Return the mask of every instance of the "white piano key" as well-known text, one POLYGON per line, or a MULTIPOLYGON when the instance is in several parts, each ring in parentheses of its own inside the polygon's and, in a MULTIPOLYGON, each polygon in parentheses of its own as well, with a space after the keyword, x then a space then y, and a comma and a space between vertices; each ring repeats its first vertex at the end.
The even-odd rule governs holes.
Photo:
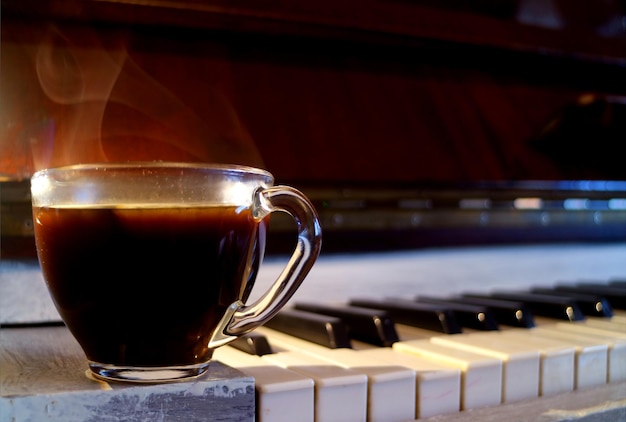
POLYGON ((585 333, 568 332, 554 327, 538 327, 533 330, 536 334, 550 338, 555 338, 569 342, 571 341, 574 346, 584 348, 590 351, 589 359, 578 362, 583 366, 577 366, 576 371, 576 388, 580 389, 592 387, 601 385, 607 383, 609 364, 609 344, 605 341, 585 333))
POLYGON ((314 380, 315 386, 315 422, 322 422, 334 421, 339 422, 362 421, 366 420, 367 412, 367 376, 352 370, 328 363, 328 362, 300 352, 280 352, 265 355, 261 358, 271 363, 299 373, 314 380))
MULTIPOLYGON (((501 326, 503 331, 511 331, 521 334, 521 338, 509 337, 507 341, 514 343, 521 350, 537 351, 540 355, 539 390, 539 395, 546 396, 573 391, 574 387, 574 380, 576 351, 573 346, 560 342, 553 341, 539 337, 523 336, 527 329, 501 326)), ((401 341, 428 339, 443 335, 434 331, 396 324, 401 341)), ((502 331, 494 332, 487 332, 472 330, 464 330, 464 334, 467 333, 473 336, 490 335, 496 335, 502 331)), ((555 325, 555 319, 544 319, 543 324, 555 325)))
POLYGON ((581 325, 583 325, 600 328, 615 332, 622 333, 626 332, 626 321, 621 321, 618 317, 614 317, 609 319, 603 318, 588 318, 585 320, 580 322, 581 325))
POLYGON ((589 317, 582 321, 570 322, 554 322, 554 320, 540 320, 538 326, 542 328, 554 328, 558 326, 560 330, 580 333, 583 334, 599 336, 598 340, 605 342, 608 347, 608 361, 607 382, 617 382, 626 380, 626 345, 622 344, 626 341, 626 326, 615 317, 609 318, 589 317))
POLYGON ((460 410, 461 387, 461 370, 449 365, 445 365, 426 359, 415 356, 394 351, 390 348, 380 348, 358 351, 360 355, 371 357, 391 364, 395 364, 412 369, 416 374, 416 418, 424 418, 457 412, 460 410))
POLYGON ((455 349, 433 343, 429 340, 411 340, 398 342, 392 346, 395 351, 419 356, 445 364, 452 365, 460 369, 462 373, 461 409, 463 410, 500 404, 502 395, 502 362, 498 359, 492 358, 468 351, 455 349))
POLYGON ((215 350, 213 358, 223 363, 239 370, 245 374, 254 377, 256 394, 256 414, 258 422, 271 422, 314 421, 314 383, 312 379, 293 371, 270 364, 258 356, 251 355, 228 346, 224 346, 215 350))
MULTIPOLYGON (((435 331, 417 327, 400 324, 395 324, 396 328, 400 341, 421 340, 426 340, 431 338, 435 336, 444 335, 445 334, 439 331, 435 331)), ((474 331, 464 329, 463 332, 470 331, 474 331)))
POLYGON ((261 326, 256 331, 265 335, 276 350, 300 351, 331 363, 363 373, 368 376, 368 410, 367 415, 368 421, 410 420, 414 418, 416 393, 415 371, 395 364, 381 364, 379 360, 359 356, 359 352, 351 349, 329 349, 261 326))
POLYGON ((618 310, 620 311, 615 311, 615 312, 614 316, 610 319, 611 321, 617 324, 626 325, 626 312, 622 310, 618 310))
MULTIPOLYGON (((573 335, 556 331, 550 331, 541 327, 536 328, 525 330, 522 336, 532 336, 541 337, 560 342, 574 347, 576 351, 576 362, 574 374, 574 388, 579 389, 606 384, 608 361, 608 346, 600 342, 589 339, 583 336, 573 335)), ((518 331, 513 330, 503 331, 503 335, 520 335, 518 331)))
POLYGON ((540 367, 540 352, 535 349, 530 349, 508 341, 497 332, 464 334, 431 337, 430 342, 446 346, 459 348, 501 360, 503 363, 502 402, 516 401, 538 397, 539 393, 540 367))
MULTIPOLYGON (((607 344, 608 348, 608 359, 607 382, 613 383, 615 382, 626 381, 626 332, 622 333, 606 330, 600 328, 574 323, 559 323, 554 326, 554 330, 576 333, 586 336, 607 344)), ((551 327, 544 327, 548 329, 551 327)))
POLYGON ((537 350, 540 354, 540 369, 539 396, 547 396, 574 391, 574 380, 576 352, 575 347, 558 341, 554 341, 546 338, 524 335, 526 329, 515 329, 511 331, 520 335, 516 336, 507 336, 507 341, 521 349, 537 350))
POLYGON ((562 328, 569 331, 594 333, 599 334, 610 337, 616 339, 626 339, 626 330, 618 330, 613 327, 607 327, 599 325, 597 326, 585 324, 583 320, 583 322, 577 322, 573 323, 567 322, 559 322, 554 325, 556 327, 562 328))
MULTIPOLYGON (((575 354, 575 348, 570 345, 541 338, 519 339, 510 337, 507 341, 513 343, 520 350, 526 350, 540 353, 538 395, 545 396, 568 392, 574 390, 575 354)), ((441 333, 397 324, 397 329, 401 339, 405 341, 410 340, 429 339, 440 336, 445 337, 441 333)), ((484 332, 471 330, 464 331, 473 336, 484 336, 497 335, 501 332, 484 332)), ((525 329, 503 326, 504 331, 512 330, 524 333, 525 329)), ((544 323, 554 324, 554 320, 546 319, 544 323)))

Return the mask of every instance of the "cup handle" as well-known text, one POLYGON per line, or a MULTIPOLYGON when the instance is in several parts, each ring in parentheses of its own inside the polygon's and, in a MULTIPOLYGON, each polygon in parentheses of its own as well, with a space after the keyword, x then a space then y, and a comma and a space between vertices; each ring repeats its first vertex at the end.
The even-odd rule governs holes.
POLYGON ((301 284, 319 255, 321 247, 321 228, 318 216, 310 201, 299 191, 289 186, 275 186, 263 189, 259 189, 255 192, 253 206, 253 216, 259 220, 273 212, 280 211, 288 213, 296 222, 298 234, 296 247, 285 267, 270 288, 258 299, 250 305, 246 305, 240 300, 231 304, 217 326, 207 346, 214 348, 224 345, 242 335, 262 325, 270 319, 285 305, 301 284))

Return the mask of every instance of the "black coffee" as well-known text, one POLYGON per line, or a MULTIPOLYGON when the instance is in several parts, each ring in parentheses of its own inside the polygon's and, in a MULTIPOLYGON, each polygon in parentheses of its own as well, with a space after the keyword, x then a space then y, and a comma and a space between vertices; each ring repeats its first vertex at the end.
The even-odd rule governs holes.
POLYGON ((264 248, 266 226, 254 221, 248 208, 223 207, 171 208, 34 208, 34 216, 38 252, 44 275, 59 313, 83 348, 89 360, 104 364, 139 366, 165 366, 203 363, 211 359, 212 351, 207 346, 211 333, 229 305, 240 298, 245 300, 258 269, 264 248))

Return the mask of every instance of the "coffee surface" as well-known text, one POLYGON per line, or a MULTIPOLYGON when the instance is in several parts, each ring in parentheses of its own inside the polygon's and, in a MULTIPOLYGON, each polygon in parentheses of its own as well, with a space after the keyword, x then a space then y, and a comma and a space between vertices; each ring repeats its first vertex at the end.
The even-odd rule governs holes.
POLYGON ((33 208, 38 252, 44 275, 57 309, 91 361, 106 364, 137 366, 161 366, 194 364, 209 361, 213 352, 206 346, 215 326, 231 303, 247 295, 255 278, 265 245, 265 222, 258 224, 252 217, 249 208, 227 206, 185 208, 33 208))

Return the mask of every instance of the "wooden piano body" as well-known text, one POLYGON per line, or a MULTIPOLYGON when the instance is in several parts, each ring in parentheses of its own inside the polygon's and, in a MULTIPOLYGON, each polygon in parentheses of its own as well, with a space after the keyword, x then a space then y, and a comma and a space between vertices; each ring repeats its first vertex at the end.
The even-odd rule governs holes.
MULTIPOLYGON (((323 257, 296 297, 343 301, 367 289, 372 295, 447 294, 500 287, 521 288, 564 280, 626 278, 626 230, 623 146, 626 130, 626 41, 623 4, 617 1, 595 2, 477 1, 471 7, 460 1, 260 2, 186 1, 6 0, 1 4, 0 195, 2 206, 0 281, 4 323, 31 323, 56 319, 33 260, 34 254, 27 179, 35 169, 77 161, 119 159, 227 161, 266 167, 280 183, 295 184, 311 197, 321 215, 324 231, 323 257), (8 313, 6 303, 19 304, 16 315, 8 313)), ((52 419, 69 400, 90 401, 95 413, 126 409, 142 397, 158 398, 133 408, 153 412, 162 400, 172 405, 159 418, 252 420, 250 377, 221 366, 217 378, 161 390, 155 385, 122 390, 57 370, 83 371, 80 353, 62 327, 2 328, 0 421, 27 401, 52 419), (224 384, 243 393, 234 399, 214 398, 224 384), (242 411, 211 413, 216 408, 242 411), (189 401, 169 401, 182 395, 189 401)), ((623 413, 624 384, 620 383, 590 390, 438 417, 442 420, 486 419, 539 420, 608 420, 623 413)), ((257 284, 262 287, 292 244, 290 227, 275 219, 266 267, 257 284)), ((93 415, 76 413, 76 420, 89 420, 93 415)))
POLYGON ((619 1, 607 1, 599 8, 584 1, 548 2, 533 12, 532 0, 480 1, 470 7, 457 0, 331 2, 240 2, 236 5, 214 0, 181 1, 174 4, 158 1, 7 1, 2 3, 2 100, 3 112, 2 175, 23 178, 35 168, 100 157, 88 145, 99 136, 105 158, 231 160, 267 167, 279 180, 334 186, 340 183, 392 184, 485 181, 622 179, 626 175, 617 154, 622 143, 626 36, 620 23, 625 10, 619 1), (90 114, 99 119, 97 129, 78 118, 90 114), (27 139, 38 141, 28 152, 27 139))
MULTIPOLYGON (((620 1, 607 1, 600 7, 584 1, 538 3, 532 0, 480 1, 470 7, 459 1, 321 2, 240 2, 236 5, 212 0, 182 1, 175 4, 158 1, 8 1, 2 2, 2 77, 0 128, 0 177, 5 181, 3 198, 13 206, 3 208, 2 245, 4 256, 32 254, 32 229, 21 215, 29 213, 27 179, 38 168, 77 162, 140 159, 238 162, 268 168, 280 183, 297 185, 315 201, 325 229, 324 251, 459 244, 622 239, 621 218, 583 201, 618 198, 623 187, 606 185, 601 181, 626 179, 621 151, 626 131, 626 38, 622 26, 624 11, 620 1), (564 213, 563 201, 577 198, 576 213, 564 213), (540 198, 541 202, 515 208, 517 198, 540 198)), ((268 246, 284 253, 292 243, 279 240, 268 246)), ((274 228, 280 234, 283 222, 275 221, 274 228)))

